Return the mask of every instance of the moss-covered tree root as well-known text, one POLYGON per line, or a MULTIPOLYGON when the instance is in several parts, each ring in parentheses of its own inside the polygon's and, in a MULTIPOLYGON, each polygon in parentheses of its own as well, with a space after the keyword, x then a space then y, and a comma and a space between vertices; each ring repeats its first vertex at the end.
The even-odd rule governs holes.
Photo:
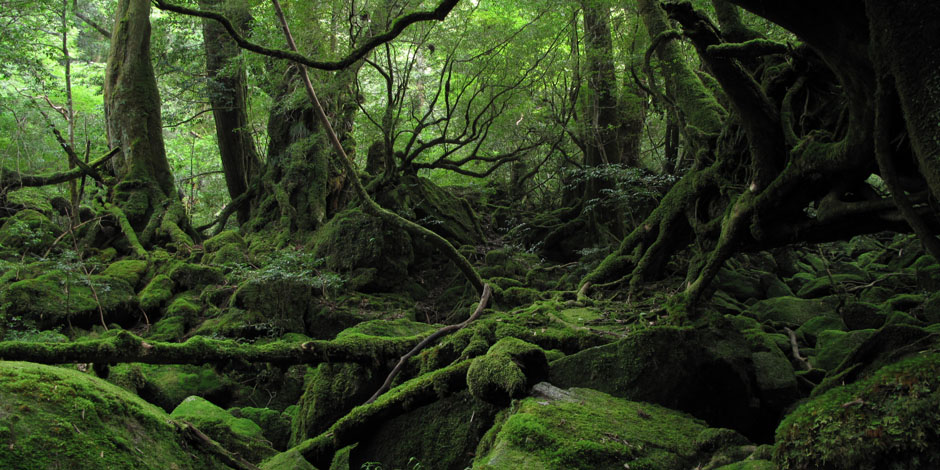
POLYGON ((357 407, 331 426, 329 430, 318 436, 302 442, 287 452, 298 452, 317 468, 328 468, 337 450, 360 441, 374 431, 378 425, 406 412, 423 406, 467 388, 467 374, 471 361, 465 360, 411 380, 397 387, 390 392, 379 397, 375 402, 357 407))
POLYGON ((328 362, 348 362, 372 365, 406 353, 424 338, 420 336, 397 338, 366 338, 346 337, 330 341, 319 340, 301 343, 276 342, 263 345, 240 344, 229 340, 217 340, 196 336, 182 343, 148 342, 124 330, 102 339, 65 343, 39 343, 14 341, 0 342, 0 360, 17 360, 48 364, 75 363, 121 363, 134 362, 154 364, 190 364, 223 363, 231 361, 255 363, 261 362, 284 366, 328 362))
POLYGON ((372 403, 388 389, 394 379, 408 360, 417 353, 427 346, 431 344, 439 338, 462 329, 477 319, 486 307, 492 294, 492 289, 490 284, 484 285, 483 293, 477 307, 471 316, 466 320, 458 324, 449 325, 439 329, 426 338, 413 348, 400 359, 381 386, 366 402, 366 404, 372 403))

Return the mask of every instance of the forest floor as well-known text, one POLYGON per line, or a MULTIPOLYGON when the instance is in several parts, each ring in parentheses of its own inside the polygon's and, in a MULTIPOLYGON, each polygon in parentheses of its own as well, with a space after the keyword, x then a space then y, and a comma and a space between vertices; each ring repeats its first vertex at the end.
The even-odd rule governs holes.
POLYGON ((285 243, 271 234, 224 232, 191 249, 152 249, 147 260, 130 258, 118 232, 105 248, 80 249, 81 232, 63 232, 51 208, 38 203, 1 221, 0 240, 0 469, 56 468, 474 469, 643 469, 938 468, 940 456, 940 267, 910 235, 883 234, 857 237, 849 241, 736 255, 718 274, 702 322, 677 326, 663 305, 683 284, 680 278, 665 279, 630 297, 621 289, 596 290, 590 297, 576 295, 579 280, 601 261, 604 250, 583 250, 573 262, 547 262, 535 247, 506 242, 526 226, 495 207, 483 224, 469 205, 455 203, 426 188, 425 195, 403 212, 447 237, 470 260, 495 293, 478 319, 407 357, 387 392, 367 404, 402 356, 437 329, 467 320, 482 298, 454 267, 428 247, 354 208, 345 211, 304 241, 285 243))

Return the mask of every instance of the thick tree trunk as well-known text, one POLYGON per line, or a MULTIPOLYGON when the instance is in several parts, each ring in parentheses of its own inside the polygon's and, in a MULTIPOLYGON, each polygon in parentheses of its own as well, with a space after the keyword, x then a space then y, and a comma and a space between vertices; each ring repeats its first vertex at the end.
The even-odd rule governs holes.
MULTIPOLYGON (((244 69, 234 63, 240 53, 240 49, 220 24, 214 20, 203 19, 203 35, 206 57, 206 65, 209 78, 209 98, 212 106, 221 161, 230 198, 234 200, 249 190, 249 185, 260 169, 260 163, 248 125, 246 75, 244 69)), ((219 0, 199 0, 200 8, 212 10, 221 5, 232 5, 225 13, 238 27, 245 29, 250 19, 248 11, 237 2, 226 2, 219 0)), ((237 212, 237 219, 240 225, 246 223, 250 216, 250 206, 242 203, 237 212)))
POLYGON ((121 147, 121 155, 114 159, 114 167, 119 180, 112 197, 116 205, 125 215, 134 231, 140 232, 139 241, 146 246, 165 240, 178 244, 192 245, 194 236, 177 193, 167 160, 162 136, 160 98, 150 58, 150 0, 119 0, 117 8, 105 80, 105 112, 112 147, 121 147))

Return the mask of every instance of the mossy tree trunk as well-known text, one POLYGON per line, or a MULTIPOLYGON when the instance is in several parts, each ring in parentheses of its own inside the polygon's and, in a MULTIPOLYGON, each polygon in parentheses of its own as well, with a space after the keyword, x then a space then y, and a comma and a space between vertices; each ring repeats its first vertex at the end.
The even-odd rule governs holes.
MULTIPOLYGON (((237 64, 240 48, 218 22, 203 18, 203 33, 209 88, 209 99, 212 106, 222 166, 230 198, 234 201, 249 190, 249 185, 260 170, 260 163, 250 129, 247 114, 247 80, 244 68, 237 64)), ((200 8, 211 10, 223 7, 226 15, 242 30, 246 29, 250 19, 249 13, 242 2, 216 0, 199 0, 200 8)), ((241 204, 237 211, 237 219, 240 225, 246 223, 250 216, 249 204, 241 204)))
POLYGON ((144 246, 167 242, 179 245, 191 245, 195 236, 177 192, 167 160, 162 134, 160 99, 150 55, 150 0, 119 0, 117 7, 106 71, 104 95, 107 124, 112 147, 120 147, 122 153, 113 160, 118 181, 112 196, 114 204, 122 212, 144 246))

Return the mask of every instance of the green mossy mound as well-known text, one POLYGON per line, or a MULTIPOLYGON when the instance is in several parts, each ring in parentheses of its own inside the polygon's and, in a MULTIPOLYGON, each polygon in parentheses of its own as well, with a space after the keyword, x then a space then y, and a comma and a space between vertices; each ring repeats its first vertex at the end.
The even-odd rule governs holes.
POLYGON ((121 260, 110 264, 102 273, 102 275, 123 280, 129 284, 135 290, 145 277, 149 266, 147 261, 141 260, 121 260))
POLYGON ((18 470, 66 468, 75 470, 126 469, 229 469, 183 439, 178 428, 166 413, 129 392, 90 375, 67 369, 29 363, 0 361, 0 440, 4 444, 0 456, 0 468, 18 470))
POLYGON ((507 405, 511 399, 525 396, 532 385, 544 379, 548 371, 548 365, 543 349, 516 338, 508 337, 501 339, 492 346, 485 355, 473 359, 467 374, 467 380, 470 393, 477 399, 499 405, 507 405))
POLYGON ((6 220, 0 227, 0 247, 27 253, 42 254, 50 248, 61 230, 46 216, 32 209, 26 209, 18 212, 6 220))
POLYGON ((174 284, 168 275, 158 274, 143 288, 139 295, 140 307, 149 312, 154 312, 165 305, 172 297, 173 293, 174 284))
MULTIPOLYGON (((779 396, 762 397, 755 375, 751 350, 744 336, 719 330, 666 327, 652 327, 629 334, 626 338, 610 344, 591 348, 552 362, 549 381, 561 387, 588 387, 625 399, 652 402, 690 413, 716 426, 735 429, 758 441, 769 440, 780 410, 779 396)), ((785 383, 787 377, 777 378, 776 372, 768 371, 768 383, 785 383)), ((784 370, 785 363, 773 369, 784 370)))
POLYGON ((234 452, 251 462, 258 462, 277 453, 264 437, 261 427, 249 419, 235 417, 229 412, 198 396, 190 396, 183 400, 172 412, 170 416, 178 421, 190 423, 202 432, 218 442, 227 450, 234 452))
POLYGON ((286 449, 290 436, 292 415, 287 412, 283 412, 269 408, 241 407, 228 410, 234 417, 249 419, 259 426, 262 430, 264 438, 268 440, 275 449, 282 450, 286 449))
POLYGON ((355 208, 346 210, 337 214, 317 232, 313 252, 315 257, 324 259, 326 268, 347 277, 347 287, 352 290, 360 290, 366 292, 391 291, 400 286, 408 277, 409 268, 415 260, 415 254, 410 236, 403 230, 355 208))
POLYGON ((168 275, 178 287, 184 290, 194 289, 203 287, 213 284, 220 284, 224 282, 224 276, 222 270, 216 267, 208 266, 199 264, 178 262, 171 267, 168 275))
POLYGON ((131 285, 123 279, 102 275, 86 276, 82 274, 70 273, 60 270, 54 270, 34 278, 21 280, 10 284, 0 291, 0 316, 18 316, 28 325, 41 329, 47 329, 57 327, 69 322, 74 326, 82 326, 101 325, 102 319, 107 323, 115 322, 128 327, 137 322, 140 316, 137 297, 131 285))
POLYGON ((368 462, 380 462, 385 469, 406 469, 421 468, 447 470, 463 470, 471 464, 474 452, 480 440, 492 424, 498 408, 473 398, 466 392, 460 392, 385 422, 356 446, 349 455, 349 465, 341 469, 359 470, 368 462))
POLYGON ((194 395, 216 399, 229 398, 233 392, 233 384, 224 376, 208 365, 199 366, 191 365, 160 365, 128 363, 112 366, 108 377, 109 381, 126 389, 136 393, 143 398, 169 412, 178 406, 185 398, 194 395))
POLYGON ((779 323, 793 328, 797 328, 812 319, 822 316, 838 318, 835 309, 835 304, 821 299, 804 299, 796 297, 778 297, 760 301, 750 306, 744 313, 756 319, 760 322, 770 321, 779 323))
POLYGON ((934 469, 940 466, 940 362, 940 353, 925 353, 882 368, 868 378, 846 386, 834 388, 804 404, 786 418, 778 428, 774 459, 781 469, 869 470, 882 469, 934 469))
POLYGON ((233 230, 226 230, 211 238, 205 241, 203 245, 205 252, 202 258, 202 264, 229 265, 243 264, 247 262, 248 245, 239 233, 233 230))
POLYGON ((704 423, 687 415, 652 404, 627 401, 594 390, 575 388, 565 391, 543 384, 538 385, 550 390, 549 395, 532 397, 519 401, 487 435, 478 449, 473 468, 490 470, 541 469, 575 470, 579 469, 684 470, 694 467, 701 458, 697 437, 708 429, 704 423))

